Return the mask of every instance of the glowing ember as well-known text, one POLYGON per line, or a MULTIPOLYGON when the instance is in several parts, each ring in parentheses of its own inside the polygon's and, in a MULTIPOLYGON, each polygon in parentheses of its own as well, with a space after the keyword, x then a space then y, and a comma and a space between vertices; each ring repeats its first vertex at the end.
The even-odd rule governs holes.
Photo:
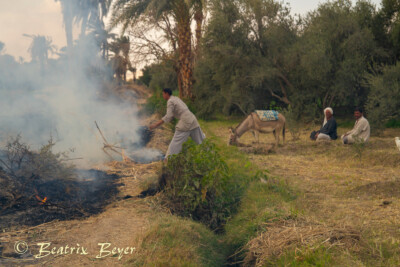
POLYGON ((36 198, 40 203, 38 204, 42 204, 46 203, 47 199, 47 197, 44 197, 44 199, 41 198, 37 195, 35 196, 36 198))

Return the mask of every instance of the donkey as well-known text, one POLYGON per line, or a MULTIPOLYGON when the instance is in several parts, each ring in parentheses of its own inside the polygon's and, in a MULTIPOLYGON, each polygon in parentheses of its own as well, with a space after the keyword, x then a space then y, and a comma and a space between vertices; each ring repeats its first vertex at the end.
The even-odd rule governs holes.
POLYGON ((261 121, 258 115, 254 112, 249 115, 234 129, 230 127, 230 136, 228 144, 233 145, 238 144, 238 139, 246 132, 250 130, 253 134, 258 144, 259 142, 259 132, 264 133, 273 132, 277 147, 279 143, 279 134, 282 129, 283 143, 284 145, 285 141, 285 118, 280 112, 278 115, 278 120, 270 121, 261 121))

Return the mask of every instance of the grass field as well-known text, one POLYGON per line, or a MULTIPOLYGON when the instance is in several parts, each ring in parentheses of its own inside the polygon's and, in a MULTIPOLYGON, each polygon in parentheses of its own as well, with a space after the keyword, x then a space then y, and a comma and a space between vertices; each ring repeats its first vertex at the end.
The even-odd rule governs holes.
MULTIPOLYGON (((145 232, 136 238, 137 249, 135 257, 126 262, 127 266, 250 266, 400 266, 400 174, 399 169, 400 153, 395 146, 394 137, 400 135, 400 129, 389 129, 380 137, 373 137, 364 147, 357 149, 351 146, 342 145, 340 141, 317 143, 310 141, 308 137, 312 127, 301 127, 299 140, 293 141, 288 132, 286 145, 277 147, 269 154, 250 154, 242 152, 236 147, 227 145, 228 135, 228 127, 235 125, 239 121, 228 119, 220 119, 216 121, 200 122, 205 133, 217 146, 219 151, 235 175, 235 179, 246 185, 236 213, 229 218, 222 233, 214 233, 199 223, 169 213, 167 208, 162 206, 162 194, 145 200, 146 204, 151 211, 150 224, 145 232)), ((260 135, 261 144, 270 144, 274 142, 272 135, 260 135)), ((241 138, 242 143, 251 144, 254 140, 252 135, 248 133, 241 138)), ((338 135, 344 133, 348 128, 339 127, 338 135)))
MULTIPOLYGON (((261 185, 250 186, 243 200, 245 204, 226 226, 226 241, 231 244, 249 242, 245 247, 246 259, 245 263, 260 265, 305 266, 309 265, 330 266, 400 266, 400 259, 400 151, 395 147, 394 137, 400 135, 400 129, 387 129, 381 137, 374 137, 362 148, 343 145, 339 140, 326 143, 316 143, 308 139, 311 128, 302 127, 299 141, 293 141, 289 133, 286 137, 286 145, 277 147, 273 153, 265 155, 247 154, 248 160, 259 169, 268 171, 267 177, 268 189, 263 191, 261 185), (251 221, 253 230, 241 236, 239 230, 251 221), (271 189, 275 189, 279 196, 271 195, 271 189), (264 214, 267 209, 269 216, 264 214)), ((204 122, 205 129, 221 144, 226 143, 228 136, 227 127, 235 124, 231 122, 204 122)), ((251 145, 255 138, 247 132, 239 141, 251 145)), ((273 143, 273 134, 260 136, 260 143, 273 143)), ((339 128, 338 135, 344 133, 349 128, 339 128)))

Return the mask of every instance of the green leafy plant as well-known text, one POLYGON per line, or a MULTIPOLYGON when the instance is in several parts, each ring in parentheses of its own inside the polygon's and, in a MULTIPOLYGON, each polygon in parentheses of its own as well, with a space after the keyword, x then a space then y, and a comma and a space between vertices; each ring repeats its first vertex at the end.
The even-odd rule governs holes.
POLYGON ((161 90, 157 90, 151 97, 149 97, 145 105, 145 111, 149 113, 150 114, 157 113, 161 115, 161 114, 165 114, 167 106, 166 102, 163 98, 162 95, 161 90))
POLYGON ((231 213, 234 208, 237 201, 234 184, 229 183, 231 176, 227 165, 212 142, 206 139, 201 145, 197 145, 191 140, 183 144, 182 152, 169 158, 168 163, 162 174, 166 176, 165 196, 166 195, 172 210, 177 213, 201 221, 213 229, 217 229, 226 219, 231 213))

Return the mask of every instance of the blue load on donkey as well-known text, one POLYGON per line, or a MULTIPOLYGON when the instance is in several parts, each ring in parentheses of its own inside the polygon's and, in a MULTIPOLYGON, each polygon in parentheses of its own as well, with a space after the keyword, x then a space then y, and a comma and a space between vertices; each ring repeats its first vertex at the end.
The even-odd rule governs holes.
POLYGON ((261 121, 271 121, 278 120, 278 114, 280 113, 274 110, 255 110, 256 115, 257 114, 261 121))

